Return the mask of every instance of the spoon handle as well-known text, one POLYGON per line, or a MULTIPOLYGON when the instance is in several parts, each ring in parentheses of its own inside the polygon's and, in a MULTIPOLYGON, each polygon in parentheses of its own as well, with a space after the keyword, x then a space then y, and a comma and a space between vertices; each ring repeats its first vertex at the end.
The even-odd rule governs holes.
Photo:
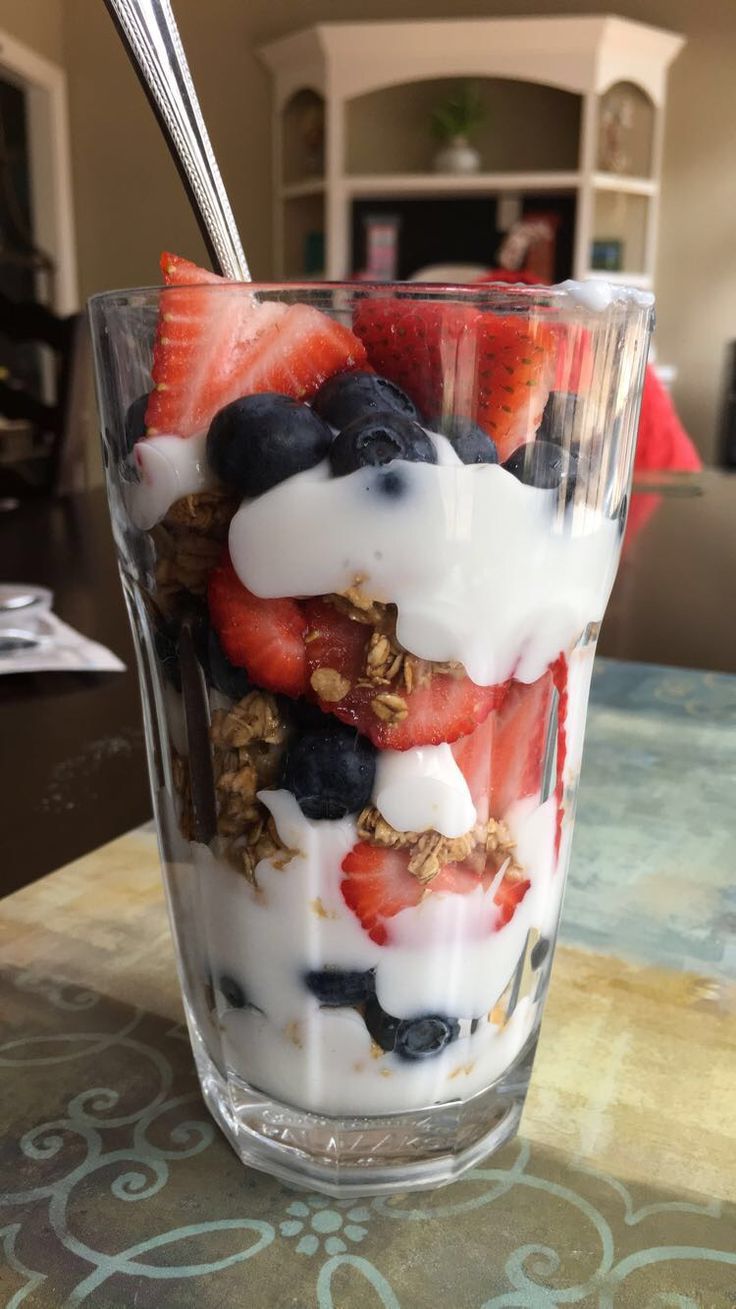
POLYGON ((250 281, 250 274, 231 208, 208 135, 169 0, 104 0, 130 59, 148 97, 183 181, 215 269, 226 277, 240 281, 250 281))

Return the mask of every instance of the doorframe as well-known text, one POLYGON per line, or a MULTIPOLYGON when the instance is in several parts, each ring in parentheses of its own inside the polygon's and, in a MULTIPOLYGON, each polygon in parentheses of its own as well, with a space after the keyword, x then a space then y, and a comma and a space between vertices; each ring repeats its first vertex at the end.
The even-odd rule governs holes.
POLYGON ((34 240, 53 258, 56 267, 53 310, 63 316, 76 312, 79 307, 79 296, 72 182, 67 86, 66 74, 59 65, 47 59, 0 29, 0 75, 27 92, 29 161, 34 240))

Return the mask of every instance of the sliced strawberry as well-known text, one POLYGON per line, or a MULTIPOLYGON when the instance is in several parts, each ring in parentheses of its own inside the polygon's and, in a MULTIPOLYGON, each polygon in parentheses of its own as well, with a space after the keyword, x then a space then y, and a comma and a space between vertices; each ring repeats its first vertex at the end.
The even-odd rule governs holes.
POLYGON ((451 742, 471 731, 504 698, 506 686, 478 687, 467 676, 435 675, 426 686, 417 686, 409 693, 400 682, 395 689, 406 707, 406 716, 397 722, 386 721, 376 714, 372 706, 377 696, 394 688, 359 684, 365 681, 365 665, 368 644, 373 628, 353 620, 323 600, 307 600, 303 606, 308 624, 306 650, 311 683, 323 711, 332 713, 344 722, 355 726, 380 749, 406 750, 415 746, 451 742), (340 674, 349 683, 349 690, 337 701, 321 698, 318 673, 328 669, 340 674))
POLYGON ((505 876, 501 881, 494 894, 494 903, 500 908, 500 914, 496 926, 496 931, 506 925, 512 918, 518 905, 519 905, 530 888, 531 884, 528 879, 519 880, 511 877, 505 876))
POLYGON ((569 668, 566 656, 562 653, 552 665, 550 671, 554 686, 558 694, 557 714, 556 788, 557 810, 555 857, 559 856, 565 807, 565 794, 564 777, 567 758, 567 747, 568 689, 569 668))
POLYGON ((292 599, 264 599, 257 597, 243 586, 228 558, 210 572, 208 598, 211 621, 226 656, 235 666, 245 668, 249 676, 259 687, 297 697, 307 689, 307 668, 304 643, 305 621, 301 607, 292 599))
POLYGON ((454 758, 465 778, 475 807, 478 822, 485 823, 490 816, 490 805, 492 752, 497 714, 492 712, 473 732, 453 743, 452 750, 454 758))
POLYGON ((367 298, 356 306, 353 329, 366 345, 368 358, 377 371, 405 388, 430 422, 438 415, 460 415, 476 420, 495 441, 502 461, 520 444, 532 438, 539 425, 554 377, 557 337, 547 325, 527 317, 502 316, 459 303, 367 298))
POLYGON ((539 426, 554 378, 556 351, 556 337, 550 328, 529 319, 483 314, 475 333, 467 333, 458 346, 458 378, 456 404, 462 413, 469 400, 472 406, 472 415, 494 440, 501 461, 505 460, 517 446, 531 439, 539 426))
POLYGON ((553 673, 549 670, 533 684, 512 681, 505 702, 494 717, 490 780, 490 807, 493 817, 501 818, 514 802, 536 793, 540 790, 553 693, 553 673))
MULTIPOLYGON (((369 936, 380 946, 390 942, 390 927, 387 921, 406 908, 418 905, 425 896, 436 894, 468 895, 482 885, 487 892, 493 876, 489 871, 481 876, 462 865, 450 864, 445 866, 427 886, 423 886, 407 869, 412 851, 390 849, 360 842, 343 858, 342 869, 345 875, 341 884, 342 895, 347 905, 356 915, 369 936)), ((493 901, 500 911, 493 925, 493 930, 499 930, 508 923, 530 887, 530 881, 504 877, 494 892, 493 901)))
POLYGON ((163 254, 161 264, 166 285, 178 288, 170 295, 162 291, 152 369, 154 385, 144 419, 150 435, 160 432, 189 436, 206 428, 215 412, 225 404, 243 393, 239 379, 254 343, 263 332, 287 313, 286 306, 271 302, 260 303, 241 286, 230 286, 226 280, 176 256, 163 254))
POLYGON ((184 285, 191 286, 199 284, 222 284, 226 279, 208 270, 202 268, 191 261, 170 252, 162 252, 160 259, 160 266, 165 285, 184 285))
POLYGON ((294 398, 308 398, 334 372, 364 363, 365 349, 346 327, 309 306, 262 301, 245 289, 173 255, 163 254, 161 263, 166 284, 178 289, 170 295, 162 291, 152 372, 155 385, 144 417, 149 434, 163 432, 188 436, 205 429, 218 409, 242 395, 271 390, 280 391, 294 398))
POLYGON ((469 894, 482 884, 486 890, 493 876, 489 873, 481 875, 476 871, 463 864, 446 864, 429 884, 428 889, 433 893, 449 893, 463 895, 469 894))
POLYGON ((354 332, 365 344, 369 361, 377 371, 405 389, 428 420, 443 412, 452 412, 452 389, 455 377, 458 340, 476 321, 477 313, 473 308, 451 303, 387 299, 359 301, 354 314, 354 332))
POLYGON ((374 846, 360 842, 343 858, 342 869, 345 874, 341 884, 342 895, 346 903, 355 914, 370 937, 379 945, 383 945, 390 939, 386 921, 407 907, 418 905, 424 894, 424 889, 419 881, 408 872, 409 852, 374 846))
POLYGON ((365 360, 365 348, 349 329, 311 306, 296 304, 289 307, 283 317, 272 325, 271 329, 259 337, 240 380, 244 387, 242 394, 276 391, 299 400, 309 400, 327 379, 338 372, 363 367, 365 360))

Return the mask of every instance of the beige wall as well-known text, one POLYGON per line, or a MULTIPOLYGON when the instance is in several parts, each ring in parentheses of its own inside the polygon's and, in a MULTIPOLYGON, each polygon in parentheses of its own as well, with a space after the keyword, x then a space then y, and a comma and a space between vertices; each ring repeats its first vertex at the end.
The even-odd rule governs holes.
MULTIPOLYGON (((675 396, 684 420, 706 456, 713 459, 725 342, 736 335, 736 0, 475 0, 463 0, 464 15, 606 12, 610 11, 682 32, 689 41, 671 72, 657 285, 659 304, 658 356, 680 369, 675 396)), ((166 246, 199 259, 204 250, 150 111, 127 64, 101 0, 0 0, 0 24, 52 56, 48 44, 58 40, 59 7, 63 16, 64 58, 69 74, 81 292, 155 281, 157 252, 166 246)), ((175 0, 175 8, 206 116, 256 277, 271 274, 269 82, 253 52, 256 45, 318 20, 458 16, 452 0, 224 0, 175 0)))
POLYGON ((62 0, 0 0, 0 30, 27 45, 39 54, 57 63, 64 62, 62 0))

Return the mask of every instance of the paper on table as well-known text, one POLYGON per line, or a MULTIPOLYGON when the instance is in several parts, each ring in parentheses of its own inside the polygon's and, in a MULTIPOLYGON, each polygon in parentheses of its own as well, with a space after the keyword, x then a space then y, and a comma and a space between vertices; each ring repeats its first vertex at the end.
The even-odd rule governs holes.
POLYGON ((107 648, 96 642, 87 639, 48 610, 30 622, 23 623, 20 612, 14 626, 3 626, 0 630, 0 674, 49 671, 125 671, 125 664, 107 648))

